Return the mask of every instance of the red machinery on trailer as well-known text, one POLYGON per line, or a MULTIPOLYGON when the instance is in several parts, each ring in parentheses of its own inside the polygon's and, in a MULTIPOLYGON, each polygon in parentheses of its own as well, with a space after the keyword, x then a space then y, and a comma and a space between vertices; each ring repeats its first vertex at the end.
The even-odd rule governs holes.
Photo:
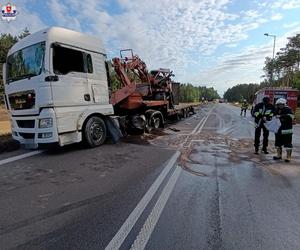
POLYGON ((163 69, 153 70, 149 72, 145 63, 138 56, 134 55, 132 49, 120 50, 120 58, 114 58, 112 61, 114 69, 121 84, 120 88, 112 93, 110 100, 114 107, 116 115, 122 116, 126 115, 132 127, 140 129, 147 129, 163 127, 166 118, 170 116, 187 117, 190 113, 194 111, 193 105, 179 105, 179 90, 178 92, 179 84, 172 81, 170 77, 174 76, 171 70, 167 69, 163 69), (123 56, 124 53, 129 53, 129 56, 123 56), (177 88, 177 92, 172 90, 177 88), (173 95, 176 92, 176 96, 173 95))

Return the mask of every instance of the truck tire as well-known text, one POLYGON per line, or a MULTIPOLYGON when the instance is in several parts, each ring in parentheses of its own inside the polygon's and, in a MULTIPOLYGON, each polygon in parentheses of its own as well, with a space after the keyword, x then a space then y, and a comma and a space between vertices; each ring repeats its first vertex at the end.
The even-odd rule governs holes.
POLYGON ((105 123, 101 118, 96 116, 92 116, 86 123, 82 132, 83 134, 83 141, 85 145, 92 148, 95 147, 102 145, 105 141, 107 134, 107 129, 105 123))
POLYGON ((184 109, 183 113, 184 111, 184 116, 182 117, 187 118, 189 115, 189 110, 188 109, 184 109))
POLYGON ((147 113, 151 115, 147 115, 146 130, 149 134, 153 129, 159 129, 157 128, 163 127, 163 117, 161 113, 162 112, 156 111, 149 111, 151 112, 147 113))

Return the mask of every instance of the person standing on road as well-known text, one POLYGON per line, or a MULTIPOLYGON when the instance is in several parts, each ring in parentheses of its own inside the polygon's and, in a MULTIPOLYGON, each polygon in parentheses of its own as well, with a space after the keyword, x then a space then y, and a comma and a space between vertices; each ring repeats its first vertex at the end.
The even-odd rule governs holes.
POLYGON ((248 104, 246 99, 244 99, 241 107, 241 111, 240 115, 241 117, 244 111, 244 116, 246 116, 246 112, 248 108, 248 104))
POLYGON ((294 116, 292 111, 290 107, 287 106, 287 101, 283 98, 279 98, 276 102, 276 109, 275 113, 276 117, 280 119, 281 125, 278 131, 275 135, 275 146, 277 151, 277 155, 273 157, 274 160, 278 160, 282 159, 282 146, 286 149, 287 155, 285 162, 290 162, 291 160, 292 150, 293 146, 292 146, 293 124, 294 116))
POLYGON ((268 143, 269 132, 264 125, 265 122, 271 120, 274 114, 274 107, 270 102, 270 98, 268 97, 264 97, 262 102, 257 104, 254 108, 253 113, 253 114, 255 118, 255 141, 254 139, 255 154, 258 154, 260 142, 261 132, 262 129, 263 131, 263 144, 262 151, 266 154, 270 153, 267 151, 268 143))

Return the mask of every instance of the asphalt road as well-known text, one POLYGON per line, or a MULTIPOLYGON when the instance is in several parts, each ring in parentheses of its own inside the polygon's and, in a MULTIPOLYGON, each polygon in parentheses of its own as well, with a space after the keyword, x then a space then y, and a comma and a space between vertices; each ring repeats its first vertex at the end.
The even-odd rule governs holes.
POLYGON ((253 155, 253 120, 249 117, 239 117, 239 109, 228 104, 210 104, 203 107, 193 116, 179 122, 171 124, 163 131, 141 138, 132 136, 115 145, 108 143, 97 149, 82 149, 77 146, 65 148, 58 152, 50 152, 46 151, 18 160, 12 157, 29 152, 20 151, 0 156, 0 249, 170 249, 300 249, 300 126, 295 127, 293 160, 290 164, 272 161, 274 135, 270 137, 270 155, 253 155))

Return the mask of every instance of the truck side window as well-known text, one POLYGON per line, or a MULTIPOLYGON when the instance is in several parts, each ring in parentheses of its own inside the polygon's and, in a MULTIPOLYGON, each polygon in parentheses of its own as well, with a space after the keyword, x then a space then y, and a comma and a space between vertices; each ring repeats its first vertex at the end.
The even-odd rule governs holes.
POLYGON ((63 47, 58 45, 54 45, 53 48, 53 65, 54 73, 63 75, 68 73, 71 72, 80 72, 85 73, 84 60, 84 53, 80 51, 63 47))
POLYGON ((93 73, 93 67, 92 58, 90 54, 87 54, 87 69, 88 73, 93 73))

